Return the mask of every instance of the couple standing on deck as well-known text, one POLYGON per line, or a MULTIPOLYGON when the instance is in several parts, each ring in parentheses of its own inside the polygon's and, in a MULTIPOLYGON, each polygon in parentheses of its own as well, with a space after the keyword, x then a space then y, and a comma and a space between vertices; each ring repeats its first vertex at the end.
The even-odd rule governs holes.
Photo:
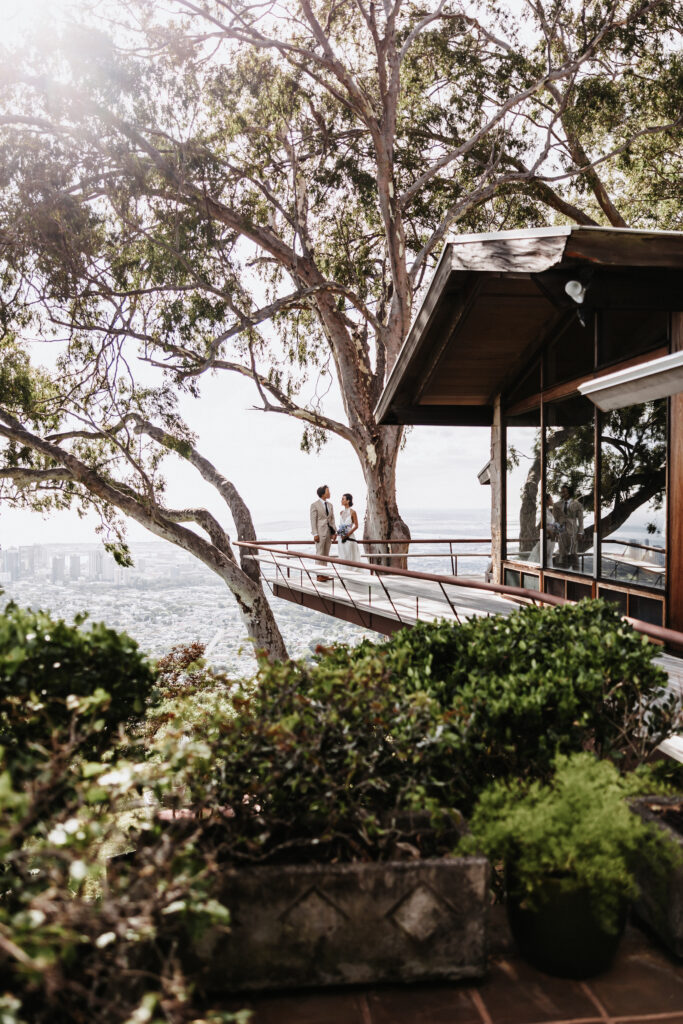
MULTIPOLYGON (((351 538, 358 528, 358 517, 353 507, 353 497, 349 492, 342 495, 342 505, 339 528, 335 524, 334 512, 330 496, 330 490, 326 484, 317 488, 318 499, 312 503, 310 510, 311 529, 316 545, 316 555, 325 556, 329 554, 332 541, 337 539, 339 543, 338 557, 353 561, 360 561, 360 552, 356 540, 351 538)), ((318 575, 316 579, 320 582, 328 582, 332 577, 318 575)))

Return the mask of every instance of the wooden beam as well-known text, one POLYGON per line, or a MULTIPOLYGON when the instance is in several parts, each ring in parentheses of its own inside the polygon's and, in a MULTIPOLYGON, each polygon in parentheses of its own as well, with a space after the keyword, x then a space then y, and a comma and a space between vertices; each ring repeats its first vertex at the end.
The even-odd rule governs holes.
POLYGON ((293 590, 281 584, 273 583, 273 596, 287 600, 295 604, 306 607, 388 636, 413 623, 402 623, 395 618, 375 612, 369 609, 361 609, 332 598, 323 598, 303 590, 293 590))
POLYGON ((489 405, 447 405, 424 405, 401 407, 393 407, 383 422, 388 423, 419 425, 454 426, 491 426, 493 422, 493 407, 489 405))
MULTIPOLYGON (((590 373, 547 389, 543 393, 543 401, 553 401, 573 395, 578 389, 579 385, 598 378, 608 372, 613 372, 635 366, 667 354, 668 348, 663 346, 613 365, 596 370, 590 373)), ((538 407, 542 395, 536 394, 524 399, 505 409, 505 415, 517 415, 538 407)))

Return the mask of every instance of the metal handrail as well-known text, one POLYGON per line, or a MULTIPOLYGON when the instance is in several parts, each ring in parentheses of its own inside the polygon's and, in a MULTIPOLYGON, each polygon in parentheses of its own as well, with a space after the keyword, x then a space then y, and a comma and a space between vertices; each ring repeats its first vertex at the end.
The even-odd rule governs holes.
POLYGON ((647 545, 632 541, 621 539, 614 539, 606 538, 601 540, 601 545, 610 544, 635 548, 643 550, 652 551, 665 554, 667 549, 660 547, 647 545))
MULTIPOLYGON (((390 566, 348 560, 329 555, 321 556, 289 549, 286 553, 289 558, 304 559, 320 563, 324 566, 342 566, 370 571, 374 575, 386 575, 437 583, 443 588, 443 584, 516 598, 536 603, 558 606, 575 602, 549 594, 520 587, 487 582, 459 576, 427 573, 390 566)), ((635 630, 664 645, 683 650, 683 633, 624 616, 635 630)), ((267 551, 273 554, 282 554, 281 549, 265 542, 237 541, 236 546, 256 551, 267 551)))
MULTIPOLYGON (((400 540, 370 539, 357 539, 358 545, 381 544, 393 545, 402 544, 448 544, 492 543, 491 538, 481 537, 474 538, 431 538, 425 539, 413 538, 400 540)), ((314 545, 315 541, 309 538, 304 540, 265 540, 259 543, 263 545, 287 545, 291 544, 314 545)), ((508 538, 515 541, 519 538, 508 538)))

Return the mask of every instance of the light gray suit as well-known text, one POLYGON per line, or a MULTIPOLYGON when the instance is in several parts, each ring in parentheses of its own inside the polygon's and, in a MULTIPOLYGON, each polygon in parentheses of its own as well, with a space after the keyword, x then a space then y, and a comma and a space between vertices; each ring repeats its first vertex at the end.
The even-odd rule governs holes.
POLYGON ((316 554, 324 556, 329 554, 332 538, 336 531, 333 506, 331 500, 317 499, 310 507, 311 532, 315 538, 316 534, 319 538, 316 544, 316 554), (327 505, 327 512, 324 506, 327 505))

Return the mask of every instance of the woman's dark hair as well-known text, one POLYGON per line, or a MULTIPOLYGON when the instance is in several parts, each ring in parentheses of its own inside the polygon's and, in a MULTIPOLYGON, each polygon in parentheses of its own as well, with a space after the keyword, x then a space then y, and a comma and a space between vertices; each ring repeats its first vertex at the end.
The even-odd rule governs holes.
POLYGON ((350 493, 346 493, 341 496, 345 498, 346 498, 349 504, 349 506, 353 506, 353 498, 351 494, 350 493))

